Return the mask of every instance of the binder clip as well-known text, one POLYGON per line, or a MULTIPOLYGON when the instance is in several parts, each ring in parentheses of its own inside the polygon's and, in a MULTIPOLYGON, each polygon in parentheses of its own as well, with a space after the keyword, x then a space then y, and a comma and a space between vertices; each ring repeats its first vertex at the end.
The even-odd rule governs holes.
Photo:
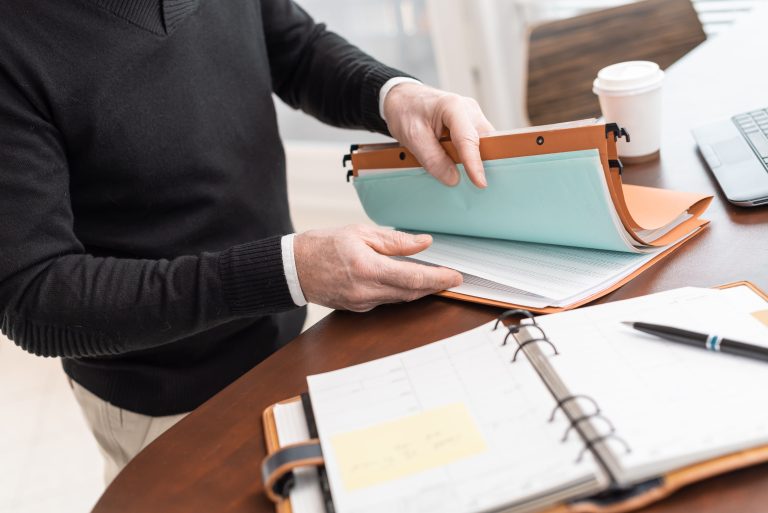
MULTIPOLYGON (((352 154, 359 149, 359 144, 354 144, 350 146, 350 153, 344 155, 342 161, 342 168, 346 168, 348 162, 352 161, 352 154)), ((353 168, 347 171, 346 180, 348 183, 353 175, 353 168)))
POLYGON ((626 129, 622 128, 616 123, 606 123, 605 126, 606 137, 613 135, 614 142, 617 142, 619 138, 625 138, 626 142, 630 142, 630 138, 629 134, 626 129))

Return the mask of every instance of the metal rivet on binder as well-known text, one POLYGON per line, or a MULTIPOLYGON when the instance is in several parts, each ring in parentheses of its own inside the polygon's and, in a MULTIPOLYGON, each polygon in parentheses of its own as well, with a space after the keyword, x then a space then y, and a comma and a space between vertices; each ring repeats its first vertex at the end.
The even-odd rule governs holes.
POLYGON ((401 160, 405 160, 406 156, 405 152, 400 152, 399 155, 399 159, 401 160))
POLYGON ((544 141, 544 137, 542 136, 538 136, 536 140, 536 143, 539 145, 543 145, 544 141))

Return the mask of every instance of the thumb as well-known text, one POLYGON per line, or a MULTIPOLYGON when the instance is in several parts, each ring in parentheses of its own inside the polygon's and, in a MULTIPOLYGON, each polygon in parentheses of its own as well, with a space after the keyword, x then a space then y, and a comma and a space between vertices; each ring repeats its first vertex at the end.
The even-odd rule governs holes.
POLYGON ((369 246, 376 251, 381 254, 389 256, 408 256, 422 251, 431 245, 432 241, 432 236, 425 234, 421 234, 415 235, 394 230, 378 230, 368 242, 369 246))

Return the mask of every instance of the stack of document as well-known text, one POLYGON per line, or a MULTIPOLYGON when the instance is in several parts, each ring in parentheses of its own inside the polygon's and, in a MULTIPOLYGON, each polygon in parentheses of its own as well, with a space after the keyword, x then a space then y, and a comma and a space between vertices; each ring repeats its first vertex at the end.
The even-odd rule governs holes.
MULTIPOLYGON (((413 162, 404 149, 378 145, 357 148, 352 154, 354 185, 367 215, 380 225, 434 235, 434 246, 412 258, 426 263, 454 268, 464 274, 464 284, 449 292, 452 297, 550 312, 577 306, 612 291, 700 232, 708 222, 700 218, 712 196, 621 184, 620 164, 615 154, 615 136, 610 127, 592 122, 554 126, 540 132, 509 133, 482 138, 480 148, 489 188, 481 190, 470 183, 459 164, 462 178, 456 187, 446 187, 413 162), (543 138, 549 146, 531 145, 529 139, 543 138)), ((446 150, 452 153, 449 140, 445 142, 446 150)))

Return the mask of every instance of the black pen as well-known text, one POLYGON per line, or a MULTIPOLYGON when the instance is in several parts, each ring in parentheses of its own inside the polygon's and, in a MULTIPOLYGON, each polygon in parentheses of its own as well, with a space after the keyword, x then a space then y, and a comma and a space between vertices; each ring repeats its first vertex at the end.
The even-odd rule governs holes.
POLYGON ((768 361, 768 348, 752 344, 737 341, 710 334, 698 333, 677 328, 640 322, 622 322, 636 330, 668 340, 691 346, 718 352, 768 361))

